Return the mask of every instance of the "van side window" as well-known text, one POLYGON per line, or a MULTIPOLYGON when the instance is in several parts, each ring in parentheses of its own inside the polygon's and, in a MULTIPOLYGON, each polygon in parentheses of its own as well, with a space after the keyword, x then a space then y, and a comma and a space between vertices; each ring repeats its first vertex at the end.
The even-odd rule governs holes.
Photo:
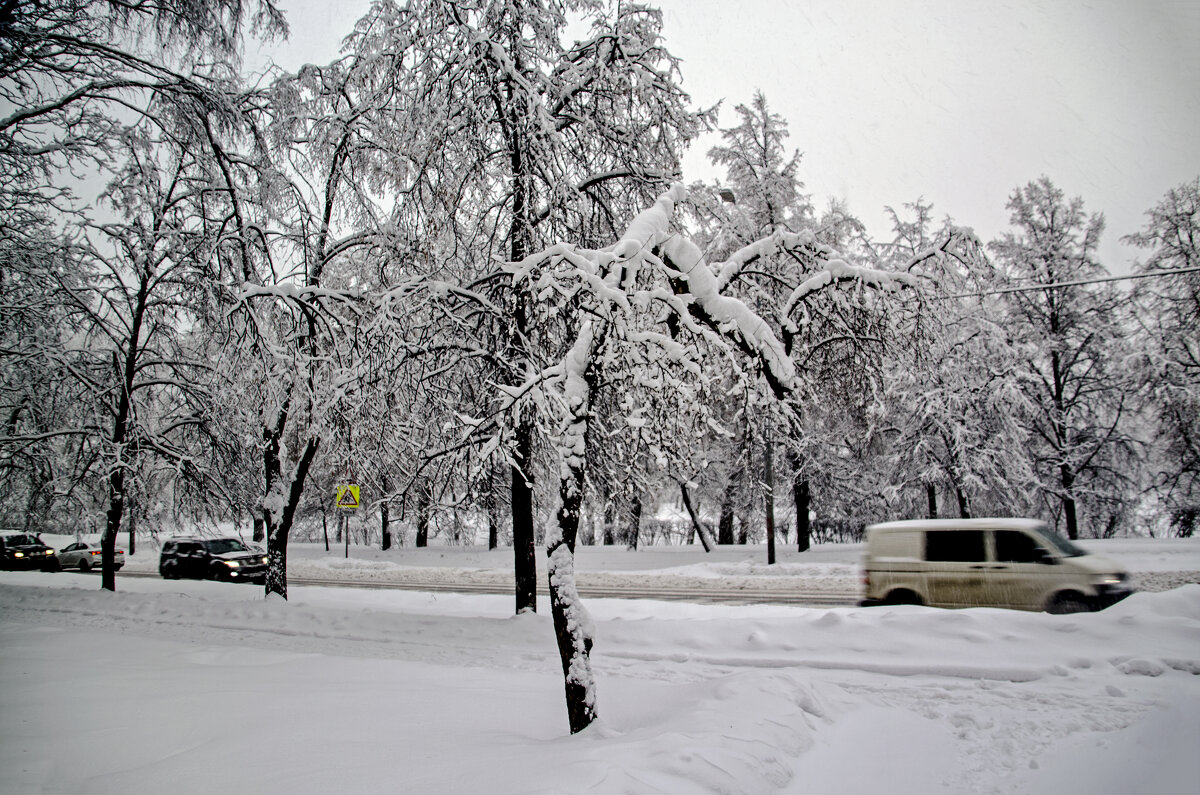
POLYGON ((1020 531, 1004 530, 996 530, 995 534, 996 560, 1000 562, 1023 563, 1035 563, 1041 561, 1038 552, 1039 545, 1036 539, 1020 531))
POLYGON ((984 537, 984 530, 951 530, 947 531, 926 531, 926 561, 945 562, 980 562, 986 560, 984 537))

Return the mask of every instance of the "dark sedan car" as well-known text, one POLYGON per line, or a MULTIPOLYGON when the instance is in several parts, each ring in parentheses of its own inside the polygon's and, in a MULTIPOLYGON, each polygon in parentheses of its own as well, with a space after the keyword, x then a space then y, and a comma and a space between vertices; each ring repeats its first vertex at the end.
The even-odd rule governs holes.
POLYGON ((0 533, 0 566, 6 569, 40 569, 44 571, 56 571, 59 567, 55 551, 43 542, 36 534, 26 533, 0 533))
POLYGON ((168 579, 186 578, 219 580, 233 582, 253 582, 261 584, 266 580, 267 558, 262 552, 249 548, 237 538, 177 538, 164 541, 160 557, 160 575, 168 579))

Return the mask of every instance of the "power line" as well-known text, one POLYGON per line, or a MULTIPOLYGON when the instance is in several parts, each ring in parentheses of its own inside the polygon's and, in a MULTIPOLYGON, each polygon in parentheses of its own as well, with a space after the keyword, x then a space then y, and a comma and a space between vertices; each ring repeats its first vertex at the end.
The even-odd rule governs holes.
POLYGON ((1007 288, 1002 289, 935 297, 935 300, 944 300, 960 298, 985 296, 1044 290, 1058 288, 1147 278, 1200 272, 1200 265, 1186 268, 1162 271, 1155 271, 1117 276, 1103 277, 1091 279, 1007 288))

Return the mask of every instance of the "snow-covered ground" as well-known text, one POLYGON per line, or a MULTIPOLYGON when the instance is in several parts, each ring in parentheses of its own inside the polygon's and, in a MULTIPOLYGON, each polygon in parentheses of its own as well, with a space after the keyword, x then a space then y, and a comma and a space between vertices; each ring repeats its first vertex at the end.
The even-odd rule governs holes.
MULTIPOLYGON (((101 592, 96 575, 0 572, 0 792, 515 793, 1145 793, 1196 793, 1200 778, 1200 541, 1129 540, 1086 544, 1123 562, 1148 589, 1099 614, 1059 616, 986 609, 947 611, 916 607, 813 609, 775 605, 720 606, 627 600, 588 600, 598 630, 594 655, 601 721, 579 736, 568 735, 559 662, 545 599, 539 615, 512 616, 513 597, 292 586, 289 601, 265 600, 257 586, 119 577, 117 594, 101 592)), ((850 545, 785 556, 770 572, 759 549, 721 550, 706 558, 699 549, 580 549, 581 578, 766 581, 814 578, 837 588, 854 586, 860 549, 850 545)), ((293 576, 348 575, 369 579, 504 576, 512 550, 440 548, 388 552, 300 546, 288 551, 293 576)), ((146 542, 127 567, 153 570, 157 551, 146 542)))

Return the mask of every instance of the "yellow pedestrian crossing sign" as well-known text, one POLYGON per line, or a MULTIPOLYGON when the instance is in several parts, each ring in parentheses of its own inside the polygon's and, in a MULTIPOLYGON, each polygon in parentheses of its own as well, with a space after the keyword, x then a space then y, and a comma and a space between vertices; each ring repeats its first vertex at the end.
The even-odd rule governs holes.
POLYGON ((358 509, 360 506, 360 493, 359 486, 355 484, 345 484, 336 486, 336 507, 342 509, 358 509))

